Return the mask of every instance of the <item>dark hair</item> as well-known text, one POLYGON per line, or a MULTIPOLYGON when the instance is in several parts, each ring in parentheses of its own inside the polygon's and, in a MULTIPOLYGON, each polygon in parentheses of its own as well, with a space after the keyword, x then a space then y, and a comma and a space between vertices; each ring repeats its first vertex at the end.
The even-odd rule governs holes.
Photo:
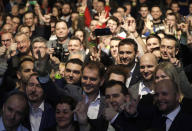
POLYGON ((103 77, 105 70, 104 65, 101 63, 97 61, 90 61, 86 63, 85 63, 82 68, 82 73, 84 69, 87 68, 93 70, 97 70, 99 74, 99 77, 102 78, 103 78, 103 77))
POLYGON ((55 5, 52 7, 51 13, 52 11, 53 13, 53 8, 56 8, 58 12, 58 17, 60 18, 62 15, 62 10, 59 6, 55 5))
POLYGON ((124 70, 123 66, 119 65, 112 65, 114 66, 110 66, 106 72, 105 75, 105 81, 108 82, 109 80, 109 78, 112 73, 116 74, 121 75, 125 78, 124 83, 126 79, 126 74, 124 70))
POLYGON ((107 24, 109 20, 112 20, 116 22, 118 27, 120 24, 119 19, 118 18, 114 16, 110 16, 107 22, 107 24))
POLYGON ((21 57, 19 61, 18 68, 17 70, 20 71, 22 70, 22 66, 21 68, 22 63, 27 62, 25 61, 29 61, 33 63, 34 63, 34 61, 33 57, 29 56, 25 56, 21 57))
POLYGON ((147 7, 149 10, 149 6, 145 3, 144 3, 140 4, 139 10, 140 9, 143 7, 147 7))
POLYGON ((77 104, 77 101, 76 103, 75 99, 72 98, 72 97, 64 95, 60 95, 62 96, 59 96, 58 101, 57 99, 56 105, 60 104, 64 104, 64 103, 69 105, 71 110, 74 110, 77 104))
POLYGON ((130 95, 130 93, 129 93, 127 88, 124 83, 123 83, 119 81, 116 81, 112 80, 108 82, 105 86, 105 92, 107 88, 110 88, 116 85, 122 86, 121 87, 121 93, 123 93, 125 95, 130 95))
POLYGON ((65 67, 70 63, 76 64, 82 66, 83 66, 83 62, 79 59, 75 58, 76 59, 71 59, 66 62, 65 67))
POLYGON ((118 41, 123 40, 121 38, 117 37, 112 37, 110 41, 114 40, 118 41))
POLYGON ((164 39, 167 39, 175 41, 175 48, 179 48, 180 46, 180 45, 176 37, 172 35, 165 35, 164 39))
POLYGON ((81 40, 79 40, 81 39, 76 36, 72 36, 69 41, 73 40, 77 40, 81 43, 79 44, 82 44, 81 40))
POLYGON ((161 41, 161 38, 156 34, 152 34, 150 35, 146 38, 146 42, 147 41, 152 38, 154 38, 158 39, 160 45, 161 41))
POLYGON ((150 11, 152 11, 152 8, 157 7, 159 8, 162 13, 161 7, 158 5, 154 5, 152 6, 150 11))
POLYGON ((31 14, 29 13, 33 14, 33 19, 35 17, 35 13, 32 11, 29 11, 25 12, 23 16, 25 17, 26 14, 31 14))
POLYGON ((34 43, 38 42, 42 42, 43 43, 47 46, 46 44, 47 40, 42 37, 37 37, 33 39, 31 45, 32 48, 34 45, 34 43))
POLYGON ((119 43, 118 49, 120 46, 129 45, 133 45, 134 47, 135 52, 139 51, 138 50, 138 46, 136 42, 135 41, 135 40, 128 38, 121 40, 119 43))

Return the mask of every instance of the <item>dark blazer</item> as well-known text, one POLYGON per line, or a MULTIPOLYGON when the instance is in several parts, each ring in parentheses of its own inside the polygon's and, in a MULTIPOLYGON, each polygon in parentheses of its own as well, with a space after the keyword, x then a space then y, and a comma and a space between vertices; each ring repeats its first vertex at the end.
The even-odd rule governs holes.
POLYGON ((137 61, 136 66, 133 72, 132 77, 130 82, 129 87, 135 84, 140 80, 141 80, 142 76, 141 78, 140 70, 140 66, 138 62, 137 61))
MULTIPOLYGON (((143 131, 162 131, 161 126, 162 128, 161 121, 162 115, 161 113, 155 105, 153 105, 153 95, 149 94, 144 96, 143 97, 140 101, 138 107, 138 113, 133 116, 127 115, 122 115, 122 113, 120 114, 112 125, 117 129, 118 129, 121 131, 127 131, 127 129, 129 129, 131 123, 139 128, 138 130, 143 131)), ((192 119, 192 115, 184 109, 186 109, 188 105, 185 105, 192 101, 191 100, 187 100, 186 102, 185 98, 184 98, 181 104, 181 108, 180 112, 177 115, 172 123, 170 128, 169 131, 192 131, 192 125, 191 123, 192 119)))
MULTIPOLYGON (((51 105, 46 102, 44 104, 44 111, 42 115, 41 121, 39 129, 39 131, 43 131, 46 127, 47 128, 54 126, 56 123, 55 116, 55 112, 51 105)), ((24 123, 24 126, 31 130, 30 118, 29 115, 28 115, 24 123)))

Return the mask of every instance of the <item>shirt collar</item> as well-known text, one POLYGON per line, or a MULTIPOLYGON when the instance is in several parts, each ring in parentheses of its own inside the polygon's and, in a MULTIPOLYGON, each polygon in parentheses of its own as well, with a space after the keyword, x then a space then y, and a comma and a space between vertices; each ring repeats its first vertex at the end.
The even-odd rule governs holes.
POLYGON ((0 119, 0 130, 2 131, 6 131, 5 126, 4 128, 4 124, 1 116, 0 119))
POLYGON ((177 108, 167 115, 167 119, 168 118, 172 121, 173 121, 179 112, 181 108, 179 104, 179 106, 177 108))
MULTIPOLYGON (((40 111, 44 111, 44 100, 37 109, 42 110, 40 111)), ((33 110, 34 109, 31 104, 29 101, 29 103, 30 109, 33 110)))
POLYGON ((130 72, 131 77, 135 69, 136 65, 136 62, 130 72))
MULTIPOLYGON (((100 100, 101 97, 100 92, 99 90, 99 93, 95 100, 91 102, 95 102, 99 100, 100 100)), ((87 104, 89 100, 87 95, 84 93, 86 97, 86 102, 87 104)))

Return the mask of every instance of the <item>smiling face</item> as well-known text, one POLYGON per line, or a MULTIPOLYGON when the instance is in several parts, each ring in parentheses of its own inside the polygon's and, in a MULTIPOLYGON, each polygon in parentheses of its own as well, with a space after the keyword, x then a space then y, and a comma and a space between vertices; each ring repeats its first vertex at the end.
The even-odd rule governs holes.
POLYGON ((144 55, 140 58, 140 72, 142 75, 144 79, 144 80, 149 81, 151 81, 153 77, 153 74, 155 70, 156 64, 157 66, 157 61, 154 55, 149 53, 144 55))
POLYGON ((134 64, 135 62, 136 53, 134 49, 134 46, 132 45, 123 45, 119 47, 119 56, 121 64, 125 65, 126 66, 130 66, 134 64))
POLYGON ((163 70, 159 69, 159 71, 158 69, 155 75, 155 81, 156 83, 162 80, 166 79, 170 79, 170 78, 163 70))
POLYGON ((170 80, 164 80, 159 82, 158 82, 155 87, 155 92, 154 99, 155 103, 160 111, 166 114, 167 114, 174 110, 179 104, 179 99, 180 97, 178 92, 176 92, 176 90, 174 86, 171 82, 170 80))
POLYGON ((72 124, 73 120, 73 112, 70 108, 70 105, 66 103, 61 103, 63 104, 57 104, 56 109, 56 120, 58 127, 62 129, 63 128, 67 127, 72 124))
POLYGON ((175 57, 176 53, 177 54, 176 48, 175 45, 176 47, 176 42, 173 40, 164 38, 161 43, 160 50, 162 59, 164 60, 168 60, 169 59, 168 55, 169 53, 171 57, 175 57))
POLYGON ((30 51, 30 41, 25 34, 21 34, 23 35, 16 36, 15 39, 15 40, 17 44, 17 48, 20 53, 24 54, 28 54, 30 51))
POLYGON ((98 93, 99 92, 99 88, 101 85, 101 78, 99 77, 99 73, 97 69, 90 69, 85 67, 83 71, 81 82, 82 84, 83 90, 87 95, 92 94, 98 93))
POLYGON ((122 88, 120 85, 115 85, 109 88, 106 88, 105 93, 105 97, 106 103, 111 104, 113 108, 117 111, 119 111, 121 105, 123 105, 126 101, 126 96, 121 92, 122 88))

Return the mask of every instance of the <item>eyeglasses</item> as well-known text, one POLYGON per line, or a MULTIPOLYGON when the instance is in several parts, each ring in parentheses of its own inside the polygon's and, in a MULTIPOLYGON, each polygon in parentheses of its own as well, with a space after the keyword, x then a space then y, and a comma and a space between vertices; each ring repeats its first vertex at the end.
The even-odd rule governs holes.
POLYGON ((22 44, 26 42, 26 40, 21 40, 23 41, 16 41, 17 44, 22 44))
POLYGON ((5 39, 7 40, 2 40, 0 41, 5 43, 6 42, 10 42, 12 40, 10 39, 5 39))

